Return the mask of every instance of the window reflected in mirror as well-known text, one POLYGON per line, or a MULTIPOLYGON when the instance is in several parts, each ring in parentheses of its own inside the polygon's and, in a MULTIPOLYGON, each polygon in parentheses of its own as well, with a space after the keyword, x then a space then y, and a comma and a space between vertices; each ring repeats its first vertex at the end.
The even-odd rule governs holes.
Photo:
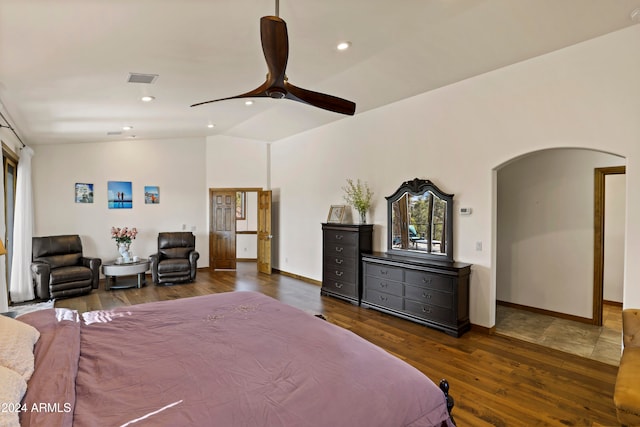
POLYGON ((405 192, 399 200, 392 204, 393 214, 393 233, 392 237, 393 243, 392 248, 399 249, 425 251, 429 253, 446 253, 446 210, 447 202, 430 192, 422 195, 411 195, 405 192))

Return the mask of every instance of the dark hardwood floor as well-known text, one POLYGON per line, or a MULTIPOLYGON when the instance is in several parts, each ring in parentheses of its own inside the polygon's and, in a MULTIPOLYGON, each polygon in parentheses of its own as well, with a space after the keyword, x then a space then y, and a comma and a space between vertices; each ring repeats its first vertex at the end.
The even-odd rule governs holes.
POLYGON ((148 276, 146 286, 141 289, 104 290, 104 284, 89 295, 56 301, 56 307, 65 307, 85 311, 110 308, 160 300, 167 300, 237 290, 255 290, 306 311, 323 314, 328 321, 347 329, 376 344, 417 368, 437 383, 442 378, 449 379, 451 395, 455 398, 454 416, 459 426, 618 426, 612 398, 617 367, 511 338, 485 334, 472 330, 460 338, 454 338, 438 331, 329 297, 321 296, 319 286, 280 274, 266 275, 257 273, 256 263, 239 263, 237 271, 212 271, 199 269, 195 283, 170 286, 154 286, 148 276))

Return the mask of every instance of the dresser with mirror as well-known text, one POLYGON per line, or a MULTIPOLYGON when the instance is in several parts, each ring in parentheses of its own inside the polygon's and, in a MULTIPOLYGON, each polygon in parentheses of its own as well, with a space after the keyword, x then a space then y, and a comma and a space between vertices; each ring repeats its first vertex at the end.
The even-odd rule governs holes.
POLYGON ((469 312, 469 278, 472 265, 453 261, 453 194, 444 193, 431 181, 416 178, 405 182, 391 195, 387 197, 387 252, 362 253, 362 292, 361 305, 435 328, 457 337, 470 329, 469 312))

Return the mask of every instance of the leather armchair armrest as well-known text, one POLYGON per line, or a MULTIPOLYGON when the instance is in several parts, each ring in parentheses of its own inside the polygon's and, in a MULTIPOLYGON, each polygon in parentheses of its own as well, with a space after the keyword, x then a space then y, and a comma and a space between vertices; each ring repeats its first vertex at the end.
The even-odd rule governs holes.
POLYGON ((48 300, 50 297, 49 285, 50 283, 50 265, 42 262, 33 262, 31 265, 32 278, 36 293, 36 296, 44 300, 48 300))
POLYGON ((81 261, 83 265, 91 269, 92 273, 92 289, 98 289, 99 285, 100 272, 101 260, 100 258, 86 257, 81 257, 81 261))
POLYGON ((148 259, 150 263, 150 268, 152 276, 152 280, 154 283, 158 283, 158 265, 160 258, 160 253, 156 253, 149 256, 148 259))
POLYGON ((199 258, 199 252, 198 252, 194 250, 195 251, 193 251, 189 253, 190 273, 190 277, 191 281, 195 280, 197 268, 197 261, 199 258))
POLYGON ((624 347, 640 347, 640 309, 626 309, 622 311, 623 329, 623 335, 624 347))

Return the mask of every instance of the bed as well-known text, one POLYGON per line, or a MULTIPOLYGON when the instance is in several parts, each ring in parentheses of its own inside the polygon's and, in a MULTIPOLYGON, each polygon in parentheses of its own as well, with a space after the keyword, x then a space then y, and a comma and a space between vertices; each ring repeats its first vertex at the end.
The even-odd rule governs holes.
POLYGON ((454 426, 445 393, 420 371, 356 335, 317 317, 256 292, 231 292, 169 301, 164 301, 80 314, 67 309, 47 309, 23 315, 18 320, 34 327, 40 334, 34 349, 34 369, 19 411, 20 424, 25 427, 46 426, 293 426, 344 426, 389 427, 454 426))

